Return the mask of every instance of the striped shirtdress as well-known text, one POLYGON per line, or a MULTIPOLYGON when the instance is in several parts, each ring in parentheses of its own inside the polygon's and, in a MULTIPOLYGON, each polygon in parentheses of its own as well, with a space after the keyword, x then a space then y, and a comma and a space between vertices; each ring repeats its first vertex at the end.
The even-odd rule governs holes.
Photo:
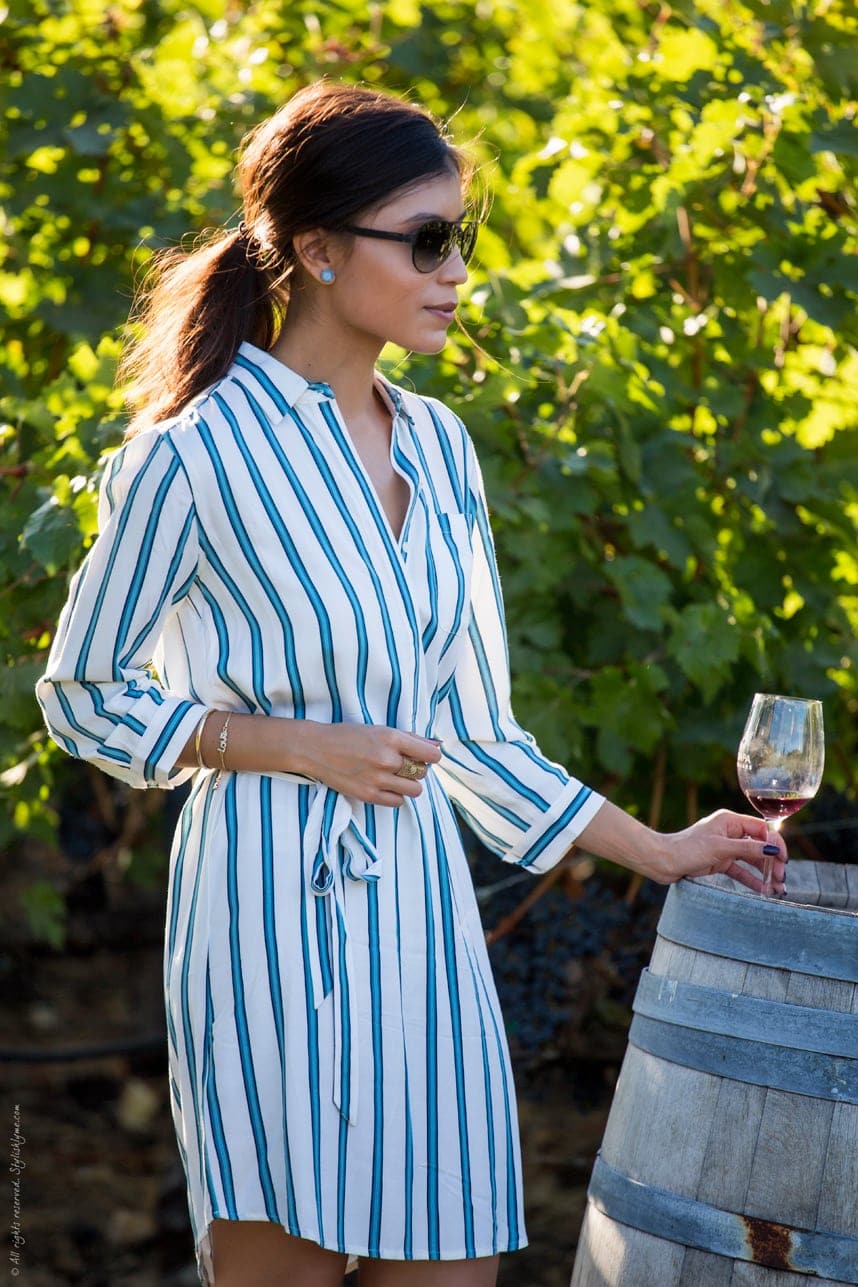
POLYGON ((208 1223, 214 1218, 270 1220, 331 1250, 394 1260, 483 1257, 525 1245, 517 1117, 504 1029, 453 805, 486 845, 512 864, 540 873, 557 862, 602 801, 545 756, 512 717, 501 595, 478 463, 461 421, 444 405, 376 379, 393 418, 391 461, 411 490, 401 535, 394 536, 327 384, 309 383, 266 352, 244 342, 227 374, 177 417, 133 438, 112 456, 101 485, 99 535, 72 584, 38 696, 51 734, 62 747, 136 787, 171 787, 191 779, 171 853, 164 961, 171 1099, 202 1283, 212 1282, 208 1223), (206 707, 325 721, 381 724, 443 739, 442 761, 430 769, 421 796, 395 809, 368 805, 288 772, 223 774, 174 767, 206 707))

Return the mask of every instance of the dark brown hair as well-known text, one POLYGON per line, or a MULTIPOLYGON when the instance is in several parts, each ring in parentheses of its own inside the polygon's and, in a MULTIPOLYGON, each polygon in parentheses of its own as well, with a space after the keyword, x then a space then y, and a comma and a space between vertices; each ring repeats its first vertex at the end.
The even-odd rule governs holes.
POLYGON ((237 170, 244 211, 239 228, 206 234, 192 251, 176 248, 158 252, 129 319, 137 332, 122 356, 118 376, 134 414, 127 431, 129 437, 143 427, 175 414, 227 371, 243 339, 268 349, 276 338, 288 301, 289 281, 296 263, 292 242, 297 234, 316 228, 336 229, 408 185, 451 169, 466 178, 467 164, 462 153, 448 141, 438 124, 423 109, 385 93, 324 80, 298 92, 276 113, 253 129, 242 142, 237 170))

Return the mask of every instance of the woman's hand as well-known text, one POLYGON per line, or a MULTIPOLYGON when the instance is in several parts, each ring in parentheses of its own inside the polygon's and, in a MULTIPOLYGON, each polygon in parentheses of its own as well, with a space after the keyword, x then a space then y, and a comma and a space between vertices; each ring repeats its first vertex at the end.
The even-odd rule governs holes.
POLYGON ((423 789, 421 781, 399 776, 399 772, 409 760, 425 767, 441 759, 440 743, 390 727, 346 723, 324 724, 307 721, 296 721, 291 724, 294 732, 300 727, 300 752, 290 757, 296 763, 296 771, 317 779, 338 792, 370 804, 396 807, 401 805, 405 797, 418 797, 423 789))
POLYGON ((766 860, 765 847, 774 848, 772 875, 773 889, 778 893, 783 893, 787 855, 785 845, 779 833, 769 830, 764 819, 720 810, 679 832, 661 836, 665 848, 662 874, 652 877, 664 883, 670 883, 684 876, 698 876, 722 873, 759 893, 763 885, 762 879, 747 869, 751 866, 762 872, 766 860))

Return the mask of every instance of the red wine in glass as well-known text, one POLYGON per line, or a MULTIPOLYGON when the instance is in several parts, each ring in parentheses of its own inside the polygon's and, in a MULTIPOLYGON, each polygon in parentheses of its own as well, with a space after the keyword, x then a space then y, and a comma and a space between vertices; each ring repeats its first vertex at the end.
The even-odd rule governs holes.
POLYGON ((811 799, 813 795, 787 794, 777 791, 769 793, 765 791, 747 791, 746 794, 750 804, 767 820, 777 825, 796 812, 811 799))
MULTIPOLYGON (((816 794, 821 781, 824 764, 824 740, 822 704, 817 700, 758 693, 754 697, 737 756, 737 769, 739 785, 753 807, 778 831, 785 819, 794 813, 816 794)), ((772 859, 767 858, 763 875, 763 894, 772 895, 772 859)))

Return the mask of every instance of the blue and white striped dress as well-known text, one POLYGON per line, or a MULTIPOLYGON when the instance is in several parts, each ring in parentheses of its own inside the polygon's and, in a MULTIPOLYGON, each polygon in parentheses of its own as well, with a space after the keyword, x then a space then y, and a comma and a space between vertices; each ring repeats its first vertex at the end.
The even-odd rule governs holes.
POLYGON ((516 1110, 504 1030, 453 804, 482 840, 507 861, 538 873, 556 864, 602 799, 545 757, 512 717, 501 596, 478 464, 463 425, 444 405, 377 380, 393 416, 391 459, 412 493, 402 532, 395 538, 327 385, 307 382, 270 355, 245 342, 226 376, 175 418, 133 438, 112 457, 102 483, 100 534, 72 585, 38 695, 52 736, 64 747, 136 787, 169 787, 193 779, 171 852, 164 969, 172 1105, 203 1283, 210 1280, 208 1224, 214 1218, 270 1220, 329 1249, 397 1260, 486 1256, 525 1245, 516 1110), (421 796, 397 809, 369 806, 295 774, 226 773, 215 792, 215 772, 177 769, 174 762, 206 707, 325 721, 381 724, 443 739, 443 761, 429 771, 421 796))

